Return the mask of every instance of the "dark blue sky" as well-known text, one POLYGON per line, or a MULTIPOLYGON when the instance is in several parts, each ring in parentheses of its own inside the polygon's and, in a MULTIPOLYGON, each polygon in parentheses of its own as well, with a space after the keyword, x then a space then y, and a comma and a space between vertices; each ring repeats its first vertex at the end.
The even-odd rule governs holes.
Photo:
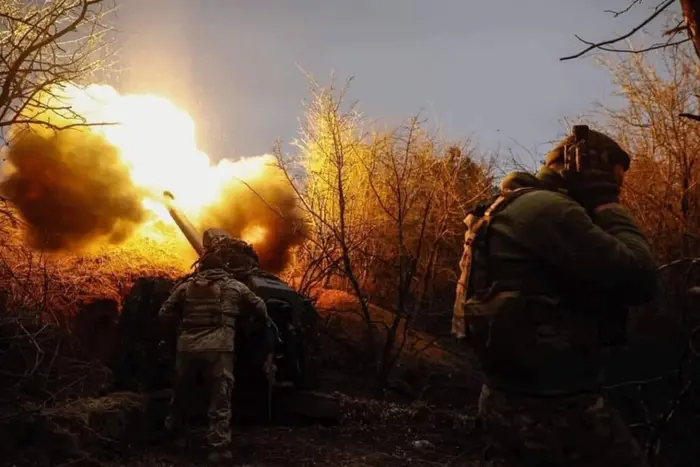
MULTIPOLYGON (((250 156, 268 151, 277 137, 289 142, 296 134, 302 111, 302 100, 307 97, 307 83, 300 67, 326 82, 333 71, 341 80, 355 75, 351 96, 361 100, 360 109, 372 117, 393 120, 421 111, 435 125, 440 124, 448 137, 472 136, 482 148, 504 150, 518 142, 530 149, 552 140, 564 131, 562 120, 588 110, 596 100, 608 100, 612 90, 607 72, 588 59, 560 63, 559 58, 581 49, 574 32, 588 39, 601 39, 630 28, 654 6, 646 3, 616 20, 603 10, 624 8, 629 0, 512 0, 490 1, 454 0, 121 0, 118 22, 121 72, 110 78, 122 92, 150 92, 164 95, 191 113, 196 122, 199 144, 213 158, 250 156)), ((663 20, 649 29, 662 28, 663 20)))

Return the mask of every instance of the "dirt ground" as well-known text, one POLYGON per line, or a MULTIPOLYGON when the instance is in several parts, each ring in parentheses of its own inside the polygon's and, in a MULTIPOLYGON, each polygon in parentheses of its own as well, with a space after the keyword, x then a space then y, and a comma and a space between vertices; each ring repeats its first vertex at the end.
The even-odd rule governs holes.
MULTIPOLYGON (((263 466, 267 467, 288 466, 344 466, 351 467, 378 466, 475 466, 486 465, 478 460, 483 447, 481 440, 468 429, 457 429, 449 433, 426 426, 373 426, 361 423, 336 427, 308 426, 285 427, 281 426, 252 426, 235 428, 232 441, 235 458, 232 465, 263 466)), ((101 464, 114 467, 139 466, 147 467, 168 466, 206 465, 203 452, 196 450, 186 452, 168 445, 136 451, 113 462, 101 464)))
MULTIPOLYGON (((479 466, 485 443, 477 427, 473 414, 438 409, 425 403, 400 404, 367 399, 358 399, 336 394, 340 403, 341 416, 333 425, 289 420, 272 424, 235 422, 232 431, 232 449, 235 459, 227 465, 267 466, 479 466)), ((0 426, 2 433, 0 441, 14 441, 9 457, 0 460, 0 465, 33 466, 105 466, 116 467, 139 466, 147 467, 205 465, 204 434, 200 428, 190 431, 189 446, 177 445, 159 424, 153 425, 143 407, 143 396, 133 393, 120 393, 103 397, 70 401, 56 408, 40 410, 33 415, 28 412, 15 423, 0 426)))

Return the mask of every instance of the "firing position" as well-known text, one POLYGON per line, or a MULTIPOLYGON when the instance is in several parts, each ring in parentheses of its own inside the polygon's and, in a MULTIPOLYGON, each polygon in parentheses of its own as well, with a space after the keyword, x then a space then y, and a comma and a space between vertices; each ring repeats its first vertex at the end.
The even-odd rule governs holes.
POLYGON ((631 158, 612 138, 581 125, 548 154, 544 165, 536 175, 519 172, 508 175, 501 184, 501 195, 477 207, 464 222, 468 225, 454 311, 453 334, 467 338, 480 360, 486 379, 479 402, 480 416, 485 428, 513 465, 540 466, 648 466, 642 451, 619 416, 601 394, 601 358, 606 347, 622 343, 626 328, 627 306, 650 301, 655 287, 655 266, 650 247, 627 210, 617 200, 631 158))
POLYGON ((223 261, 219 255, 208 253, 199 260, 197 272, 175 288, 160 310, 159 315, 162 319, 176 320, 179 324, 176 364, 177 380, 171 404, 171 413, 167 422, 169 429, 179 435, 189 419, 188 405, 192 404, 189 396, 194 381, 198 375, 202 376, 209 394, 207 442, 210 448, 209 461, 214 462, 231 459, 230 440, 231 397, 234 384, 234 342, 237 317, 243 312, 250 311, 263 316, 266 321, 270 322, 265 303, 242 283, 234 279, 225 271, 223 261))

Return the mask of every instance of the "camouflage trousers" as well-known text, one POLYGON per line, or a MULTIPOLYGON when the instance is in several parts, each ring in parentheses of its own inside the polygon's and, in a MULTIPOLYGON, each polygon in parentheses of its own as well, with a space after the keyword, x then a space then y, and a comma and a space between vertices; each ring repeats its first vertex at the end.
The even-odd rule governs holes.
POLYGON ((227 448, 231 440, 230 422, 231 418, 231 399, 234 382, 233 370, 234 360, 233 352, 208 351, 186 352, 180 351, 177 355, 176 366, 177 380, 171 403, 171 413, 168 423, 170 429, 176 432, 180 432, 191 422, 194 409, 198 406, 192 399, 201 393, 208 397, 207 418, 207 442, 211 448, 227 448), (204 390, 197 388, 201 384, 204 390))
POLYGON ((591 467, 613 466, 620 467, 649 467, 641 449, 621 418, 601 395, 593 393, 562 397, 529 397, 504 393, 484 385, 479 402, 479 412, 484 428, 509 465, 548 467, 562 466, 591 467))

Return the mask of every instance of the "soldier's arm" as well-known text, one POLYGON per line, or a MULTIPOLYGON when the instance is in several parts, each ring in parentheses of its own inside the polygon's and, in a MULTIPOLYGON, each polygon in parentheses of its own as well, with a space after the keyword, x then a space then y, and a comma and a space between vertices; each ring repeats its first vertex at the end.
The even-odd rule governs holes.
POLYGON ((542 191, 523 196, 522 210, 531 214, 518 218, 530 247, 538 252, 549 263, 600 290, 617 294, 629 304, 643 303, 653 298, 656 286, 656 274, 655 261, 648 242, 627 210, 619 204, 609 205, 590 216, 578 203, 561 194, 542 191))
POLYGON ((238 311, 244 313, 255 313, 267 318, 267 309, 263 300, 256 295, 244 284, 236 280, 230 279, 225 282, 224 290, 225 296, 229 298, 233 306, 239 305, 240 307, 238 311))
POLYGON ((267 312, 267 308, 265 302, 258 296, 251 291, 248 287, 241 283, 239 286, 239 292, 241 296, 243 302, 247 308, 256 313, 264 317, 268 316, 267 312))
POLYGON ((181 284, 176 287, 160 308, 158 315, 159 319, 164 320, 172 320, 177 319, 180 317, 185 284, 181 284))

